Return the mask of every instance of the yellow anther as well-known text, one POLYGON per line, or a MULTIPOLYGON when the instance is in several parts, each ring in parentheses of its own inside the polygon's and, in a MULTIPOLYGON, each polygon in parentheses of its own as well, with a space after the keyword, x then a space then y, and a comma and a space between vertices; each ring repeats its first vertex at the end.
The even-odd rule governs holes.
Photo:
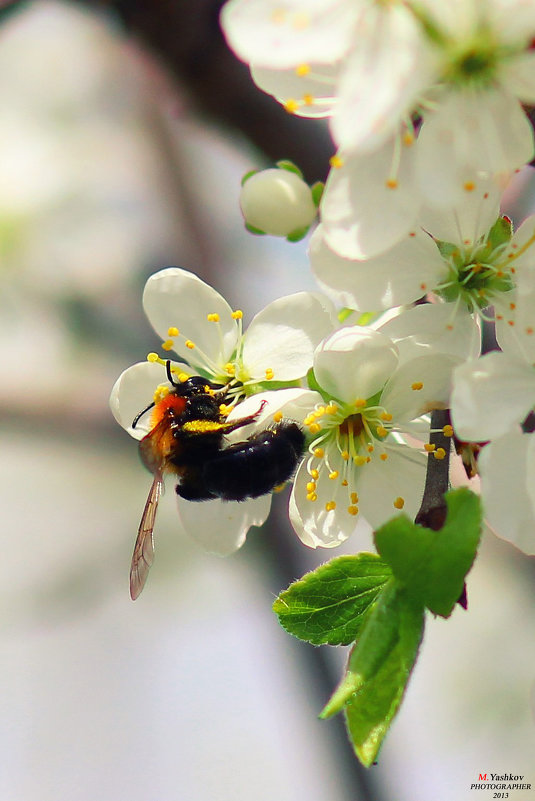
POLYGON ((236 310, 231 313, 232 318, 238 320, 238 319, 242 319, 243 315, 243 314, 242 310, 236 310))
POLYGON ((380 414, 380 418, 384 421, 388 421, 387 422, 391 421, 393 417, 392 414, 389 413, 385 411, 380 414))
POLYGON ((316 422, 312 422, 314 423, 310 423, 308 427, 311 434, 315 434, 320 432, 321 430, 321 425, 316 422))
POLYGON ((357 504, 359 499, 358 493, 356 492, 351 492, 350 497, 351 503, 353 504, 357 504))
POLYGON ((337 169, 341 168, 342 167, 344 163, 343 159, 339 156, 335 154, 329 159, 329 163, 332 168, 337 169))
POLYGON ((348 486, 348 482, 347 479, 343 479, 341 483, 342 485, 342 486, 346 487, 348 486))
POLYGON ((422 389, 424 385, 423 386, 423 382, 415 382, 411 384, 411 389, 415 391, 418 391, 422 389))
POLYGON ((302 100, 303 104, 307 106, 311 106, 314 105, 315 99, 314 95, 308 93, 303 95, 302 100))
POLYGON ((174 341, 170 339, 163 342, 161 346, 163 350, 168 351, 173 349, 174 345, 174 341))
POLYGON ((402 509, 404 507, 405 503, 404 499, 402 497, 398 496, 394 501, 393 503, 394 507, 398 509, 402 509))
POLYGON ((452 437, 454 434, 453 428, 449 423, 442 428, 444 436, 448 437, 452 437))
POLYGON ((224 369, 226 373, 232 376, 236 375, 235 374, 235 366, 234 364, 229 362, 224 365, 224 369))
POLYGON ((338 407, 336 403, 332 402, 326 407, 326 409, 325 410, 327 414, 334 414, 338 411, 338 407))
POLYGON ((446 454, 446 450, 442 448, 438 448, 435 452, 434 450, 434 456, 437 460, 441 460, 445 458, 446 454))
POLYGON ((318 418, 324 415, 326 410, 326 407, 324 406, 320 406, 315 410, 315 414, 317 418, 318 418))
POLYGON ((190 377, 191 376, 183 372, 179 372, 177 377, 178 377, 179 382, 183 383, 189 379, 190 377))
POLYGON ((303 64, 299 64, 295 69, 295 72, 298 77, 303 77, 309 74, 310 70, 310 65, 306 63, 301 63, 303 64))
POLYGON ((227 404, 220 404, 219 407, 219 411, 222 416, 226 416, 230 413, 231 409, 231 407, 226 405, 227 404))
POLYGON ((380 454, 380 458, 382 461, 386 461, 388 458, 388 454, 383 452, 383 453, 380 454))
POLYGON ((272 491, 274 493, 279 493, 284 489, 286 485, 284 481, 283 483, 280 484, 275 486, 272 491))
POLYGON ((195 348, 195 344, 190 340, 186 340, 185 345, 188 349, 193 349, 195 348))
POLYGON ((310 501, 316 501, 317 499, 317 494, 314 492, 307 494, 306 499, 310 501))
POLYGON ((367 449, 368 453, 372 453, 374 450, 374 446, 371 444, 370 443, 367 447, 367 449))
POLYGON ((320 459, 324 457, 324 452, 323 448, 319 447, 318 447, 314 449, 313 454, 316 458, 320 459))
POLYGON ((168 330, 168 336, 171 337, 175 337, 179 336, 179 329, 176 327, 171 326, 168 330))
POLYGON ((329 473, 329 479, 334 480, 338 478, 339 474, 340 473, 336 470, 335 470, 329 473))
POLYGON ((395 178, 390 178, 386 180, 385 184, 388 189, 397 189, 398 187, 398 182, 395 178))
POLYGON ((273 415, 273 419, 275 423, 280 423, 283 418, 283 414, 280 410, 273 415))
POLYGON ((341 457, 344 461, 348 461, 350 457, 349 451, 345 450, 340 453, 341 457))
POLYGON ((380 425, 376 428, 376 432, 379 437, 384 437, 388 434, 387 429, 380 425))
POLYGON ((286 112, 290 114, 294 114, 298 110, 299 106, 298 102, 294 98, 290 98, 283 103, 283 107, 286 112))
POLYGON ((358 514, 359 510, 357 506, 353 505, 352 505, 347 508, 348 513, 354 516, 355 516, 358 514))
POLYGON ((207 315, 207 320, 210 322, 219 322, 220 320, 219 314, 215 313, 211 313, 207 315))
POLYGON ((267 380, 269 380, 273 379, 274 375, 274 372, 272 368, 266 368, 265 372, 265 376, 267 380))
POLYGON ((271 21, 275 24, 279 25, 284 23, 286 20, 286 10, 281 8, 275 8, 271 13, 271 21))
POLYGON ((368 455, 365 459, 366 463, 369 463, 371 461, 371 457, 369 456, 368 455))
POLYGON ((146 358, 148 362, 153 363, 161 362, 162 361, 157 353, 153 352, 149 352, 151 353, 148 353, 146 358))
POLYGON ((463 188, 465 191, 470 192, 474 191, 475 187, 475 183, 472 181, 468 181, 464 183, 463 188))
POLYGON ((332 511, 334 511, 336 508, 336 503, 333 499, 325 504, 325 509, 327 512, 332 511))
POLYGON ((317 480, 319 477, 319 472, 318 470, 314 468, 309 471, 309 475, 310 475, 312 479, 317 480))
POLYGON ((361 398, 357 398, 354 402, 354 406, 358 408, 362 408, 366 406, 366 399, 361 398))
POLYGON ((308 482, 306 485, 307 492, 313 492, 315 491, 317 486, 315 481, 310 481, 312 482, 308 482))
POLYGON ((435 444, 429 443, 425 443, 424 446, 424 450, 429 453, 433 452, 435 449, 435 444))
POLYGON ((411 132, 407 131, 406 131, 403 137, 403 144, 406 146, 411 146, 414 142, 414 136, 411 132))
POLYGON ((354 463, 358 466, 363 466, 366 462, 366 458, 359 454, 354 457, 354 463))

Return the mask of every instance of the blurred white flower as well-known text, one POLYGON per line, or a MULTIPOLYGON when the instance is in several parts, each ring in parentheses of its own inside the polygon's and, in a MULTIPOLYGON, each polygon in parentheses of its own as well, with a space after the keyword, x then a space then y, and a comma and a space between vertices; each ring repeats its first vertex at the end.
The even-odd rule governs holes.
POLYGON ((286 237, 294 241, 303 238, 318 214, 311 189, 296 170, 281 168, 271 168, 246 176, 240 194, 240 206, 247 227, 255 233, 263 233, 286 237))

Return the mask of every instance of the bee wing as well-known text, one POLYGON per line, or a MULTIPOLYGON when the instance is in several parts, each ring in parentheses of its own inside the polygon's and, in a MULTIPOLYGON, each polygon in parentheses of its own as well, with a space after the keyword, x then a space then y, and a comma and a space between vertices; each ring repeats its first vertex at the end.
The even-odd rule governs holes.
POLYGON ((141 594, 150 568, 153 562, 154 552, 153 532, 158 505, 164 486, 162 473, 158 472, 155 476, 149 492, 141 520, 133 553, 130 572, 130 594, 133 601, 141 594))

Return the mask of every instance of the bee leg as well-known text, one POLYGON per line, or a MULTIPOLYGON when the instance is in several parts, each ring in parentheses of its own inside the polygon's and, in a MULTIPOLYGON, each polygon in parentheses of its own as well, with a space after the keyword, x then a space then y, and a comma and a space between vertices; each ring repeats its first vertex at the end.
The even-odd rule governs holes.
POLYGON ((214 499, 219 497, 208 490, 202 481, 200 475, 194 476, 187 475, 189 476, 185 479, 183 478, 180 483, 177 484, 175 490, 178 496, 189 501, 204 501, 214 499))

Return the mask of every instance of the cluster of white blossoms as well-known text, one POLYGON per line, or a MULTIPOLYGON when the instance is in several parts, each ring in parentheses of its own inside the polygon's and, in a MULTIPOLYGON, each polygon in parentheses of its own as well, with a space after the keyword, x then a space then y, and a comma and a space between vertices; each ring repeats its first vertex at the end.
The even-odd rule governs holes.
MULTIPOLYGON (((534 134, 524 106, 535 102, 535 0, 229 0, 222 11, 222 26, 232 49, 249 64, 255 82, 293 113, 306 117, 329 117, 336 152, 325 188, 307 186, 295 165, 284 162, 274 169, 245 176, 240 204, 248 229, 298 240, 318 222, 309 242, 310 267, 321 291, 297 293, 271 303, 243 329, 242 311, 233 311, 219 293, 186 270, 171 266, 149 278, 142 301, 149 320, 160 338, 163 355, 154 353, 119 376, 110 401, 117 421, 138 440, 148 434, 150 423, 138 413, 171 389, 170 377, 181 381, 194 374, 226 388, 223 414, 228 422, 250 416, 252 422, 228 434, 229 445, 286 420, 298 423, 306 436, 306 449, 294 475, 289 508, 290 521, 301 540, 310 547, 334 547, 349 538, 362 518, 375 528, 401 510, 414 517, 421 506, 428 458, 443 460, 445 452, 428 444, 431 411, 451 408, 453 425, 442 430, 467 452, 480 453, 472 468, 479 473, 485 514, 496 533, 535 554, 535 440, 531 418, 535 403, 535 215, 516 228, 500 209, 502 193, 512 175, 534 156, 534 134), (493 322, 499 349, 481 356, 481 330, 493 322)), ((226 555, 242 544, 249 528, 266 520, 272 498, 270 494, 243 501, 212 500, 196 503, 178 498, 180 516, 185 528, 211 551, 226 555)))

